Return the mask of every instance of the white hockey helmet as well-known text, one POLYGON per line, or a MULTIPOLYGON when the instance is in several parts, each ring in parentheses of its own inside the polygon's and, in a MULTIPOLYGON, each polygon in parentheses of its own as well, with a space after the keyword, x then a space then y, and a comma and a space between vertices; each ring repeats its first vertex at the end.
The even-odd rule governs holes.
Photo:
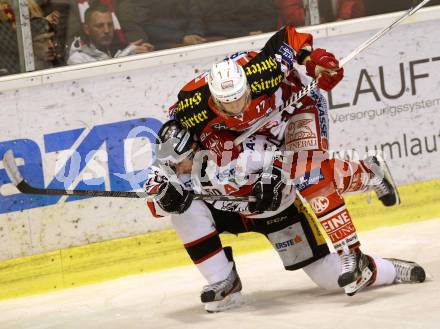
POLYGON ((246 109, 249 104, 250 96, 250 90, 245 73, 242 67, 234 61, 230 59, 226 60, 215 64, 214 63, 208 76, 208 81, 209 87, 213 100, 219 109, 231 115, 237 115, 242 113, 246 109))

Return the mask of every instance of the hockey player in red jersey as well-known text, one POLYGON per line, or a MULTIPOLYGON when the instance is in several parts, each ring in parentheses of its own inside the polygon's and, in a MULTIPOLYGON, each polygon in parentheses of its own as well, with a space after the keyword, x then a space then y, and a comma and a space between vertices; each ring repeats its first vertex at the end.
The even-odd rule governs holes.
MULTIPOLYGON (((312 49, 312 35, 298 32, 293 26, 287 26, 273 35, 259 52, 246 52, 234 55, 229 59, 213 65, 210 71, 189 82, 179 93, 177 102, 171 111, 171 116, 176 118, 182 126, 196 135, 204 148, 210 149, 219 144, 214 133, 219 130, 243 131, 280 105, 294 93, 300 91, 303 86, 304 77, 296 70, 295 65, 305 65, 307 74, 317 80, 319 88, 329 91, 343 78, 343 71, 334 55, 323 49, 312 49)), ((348 294, 362 277, 368 282, 364 256, 360 250, 356 230, 341 193, 347 191, 353 192, 366 190, 373 183, 377 194, 386 207, 399 203, 398 193, 385 166, 374 157, 356 164, 328 159, 328 118, 326 101, 316 89, 285 111, 276 119, 262 127, 259 132, 277 139, 285 144, 287 150, 294 153, 287 163, 291 178, 297 180, 299 192, 312 206, 315 213, 332 241, 335 248, 342 258, 341 274, 338 280, 340 286, 345 287, 348 294), (375 174, 373 168, 380 168, 376 172, 384 175, 375 174), (345 173, 342 178, 336 172, 345 173)), ((257 184, 254 189, 253 194, 262 200, 254 204, 251 210, 258 213, 268 210, 268 203, 263 200, 266 196, 272 196, 271 184, 257 184)), ((280 165, 279 161, 274 168, 280 165)))
MULTIPOLYGON (((208 283, 202 290, 201 299, 208 312, 222 311, 242 303, 241 294, 242 285, 232 255, 232 248, 222 247, 219 234, 225 231, 236 234, 253 231, 265 235, 279 255, 286 270, 302 269, 317 285, 325 289, 338 289, 337 280, 341 265, 341 258, 335 253, 330 253, 324 238, 320 233, 315 221, 296 197, 294 184, 284 188, 272 185, 272 198, 269 207, 273 211, 265 211, 259 214, 250 213, 252 203, 237 201, 207 201, 193 200, 193 191, 204 194, 241 195, 248 195, 253 186, 258 185, 264 177, 265 159, 271 159, 280 148, 269 137, 262 135, 250 136, 241 146, 241 153, 222 154, 230 159, 223 167, 218 165, 216 149, 206 152, 196 151, 200 148, 187 130, 180 127, 176 121, 172 120, 165 123, 158 133, 159 137, 157 155, 159 167, 151 168, 151 174, 146 183, 146 190, 150 193, 156 193, 156 201, 149 201, 149 206, 155 216, 171 214, 171 220, 190 257, 208 283), (171 178, 163 166, 172 167, 177 176, 171 178), (205 162, 206 155, 211 160, 205 162), (280 198, 274 197, 279 192, 280 198)), ((385 259, 375 256, 365 256, 366 264, 372 275, 364 285, 376 286, 398 282, 422 282, 425 277, 424 269, 415 263, 392 259, 385 259)), ((217 139, 227 141, 229 131, 213 132, 217 139)))

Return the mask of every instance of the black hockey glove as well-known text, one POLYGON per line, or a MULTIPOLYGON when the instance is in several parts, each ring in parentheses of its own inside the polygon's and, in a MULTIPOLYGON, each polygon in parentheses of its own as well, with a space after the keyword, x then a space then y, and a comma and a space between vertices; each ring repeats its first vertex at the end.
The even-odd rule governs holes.
POLYGON ((255 184, 251 192, 251 195, 256 197, 257 201, 249 203, 249 211, 253 213, 262 213, 265 211, 275 211, 280 207, 282 199, 282 192, 286 185, 283 181, 283 177, 281 169, 275 167, 271 167, 267 172, 263 172, 255 184))
POLYGON ((161 208, 165 211, 169 213, 176 214, 180 214, 185 212, 190 206, 193 199, 193 195, 190 191, 186 190, 182 187, 178 190, 171 182, 165 182, 160 184, 159 188, 157 192, 156 201, 161 208))

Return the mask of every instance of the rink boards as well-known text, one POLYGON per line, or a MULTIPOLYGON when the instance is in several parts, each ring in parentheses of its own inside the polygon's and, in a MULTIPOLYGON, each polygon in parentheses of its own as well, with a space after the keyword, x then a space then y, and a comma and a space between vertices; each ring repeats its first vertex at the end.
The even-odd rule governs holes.
MULTIPOLYGON (((126 275, 152 272, 178 266, 192 264, 178 238, 172 229, 163 231, 112 240, 30 256, 0 262, 0 300, 15 297, 75 287, 121 277, 126 275)), ((438 191, 440 187, 440 180, 402 186, 400 190, 402 205, 398 207, 385 208, 373 197, 372 203, 368 205, 366 195, 350 196, 346 200, 357 228, 361 232, 360 237, 362 243, 363 232, 382 227, 389 227, 407 223, 413 223, 440 217, 440 195, 438 191)), ((239 255, 272 248, 266 239, 260 235, 253 233, 246 233, 239 236, 229 235, 222 235, 223 246, 231 245, 235 255, 239 255)), ((411 239, 419 241, 420 247, 426 243, 424 236, 415 234, 411 239)), ((410 236, 404 236, 398 243, 403 244, 410 236)), ((365 243, 364 247, 369 250, 369 245, 365 243)), ((406 255, 394 255, 394 257, 403 257, 406 255)))
MULTIPOLYGON (((167 107, 174 102, 178 90, 184 82, 207 69, 212 62, 236 51, 260 48, 268 38, 267 34, 258 36, 160 52, 104 63, 97 63, 15 76, 0 79, 1 120, 0 125, 0 157, 9 148, 15 152, 25 178, 36 186, 130 190, 141 186, 142 170, 152 157, 150 143, 161 122, 165 120, 167 107), (132 132, 137 127, 149 128, 132 132), (135 177, 134 182, 126 177, 135 177)), ((397 223, 415 218, 425 219, 439 215, 432 196, 438 194, 438 181, 421 182, 440 178, 440 131, 438 127, 440 104, 439 85, 440 41, 436 35, 440 10, 432 8, 424 10, 378 42, 345 67, 345 79, 328 98, 332 149, 357 149, 362 156, 368 148, 383 151, 399 184, 405 184, 406 202, 397 210, 371 212, 373 208, 361 206, 353 212, 356 224, 370 228, 387 223, 397 223), (420 202, 413 202, 415 194, 420 202)), ((167 265, 187 262, 172 232, 148 234, 144 233, 170 228, 167 220, 155 220, 148 214, 143 201, 118 199, 87 199, 27 196, 15 193, 0 163, 0 239, 1 280, 6 287, 0 298, 78 285, 165 266, 160 255, 171 253, 176 261, 166 261, 167 265)), ((396 14, 304 29, 316 37, 315 47, 324 47, 343 57, 379 29, 393 20, 396 14)), ((253 250, 268 246, 252 236, 242 250, 253 250)))

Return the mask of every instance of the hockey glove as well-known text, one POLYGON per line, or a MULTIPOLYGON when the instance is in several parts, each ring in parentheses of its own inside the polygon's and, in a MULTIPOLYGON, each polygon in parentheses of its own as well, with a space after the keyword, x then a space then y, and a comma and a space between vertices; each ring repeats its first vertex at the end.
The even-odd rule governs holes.
POLYGON ((313 78, 317 78, 318 87, 326 91, 329 91, 335 87, 342 79, 344 75, 344 69, 339 67, 339 63, 335 56, 323 49, 319 48, 310 53, 309 59, 305 62, 307 74, 313 78))
POLYGON ((286 186, 283 180, 282 170, 276 167, 271 167, 268 172, 263 172, 255 184, 251 192, 251 195, 256 197, 257 201, 249 203, 249 211, 253 213, 262 213, 265 211, 275 211, 280 207, 282 199, 282 191, 286 186))
POLYGON ((159 206, 165 211, 172 214, 180 214, 185 212, 189 208, 191 204, 193 199, 193 195, 190 191, 186 190, 182 187, 178 188, 173 184, 169 182, 165 182, 159 185, 157 192, 156 201, 159 206))

